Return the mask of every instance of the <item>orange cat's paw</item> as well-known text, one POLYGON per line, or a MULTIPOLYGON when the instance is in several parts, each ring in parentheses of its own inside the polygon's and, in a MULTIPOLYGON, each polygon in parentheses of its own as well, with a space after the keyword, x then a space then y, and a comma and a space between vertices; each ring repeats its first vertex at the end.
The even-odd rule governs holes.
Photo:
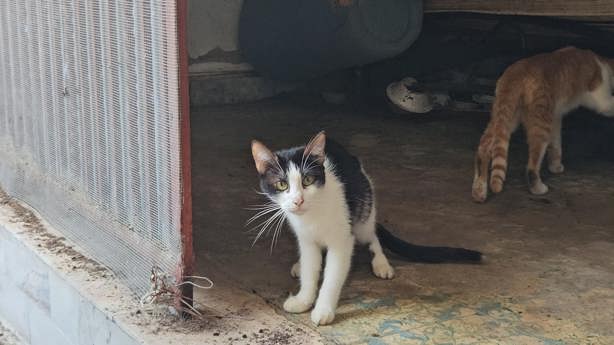
POLYGON ((535 195, 543 195, 547 193, 548 193, 549 189, 547 185, 546 185, 541 182, 537 182, 531 187, 530 188, 530 192, 535 195))
POLYGON ((562 164, 558 163, 559 164, 550 164, 548 168, 551 173, 556 174, 560 174, 564 172, 564 167, 562 164))
POLYGON ((483 202, 487 199, 488 189, 487 183, 477 180, 473 182, 472 191, 472 196, 474 200, 474 201, 482 203, 483 202))

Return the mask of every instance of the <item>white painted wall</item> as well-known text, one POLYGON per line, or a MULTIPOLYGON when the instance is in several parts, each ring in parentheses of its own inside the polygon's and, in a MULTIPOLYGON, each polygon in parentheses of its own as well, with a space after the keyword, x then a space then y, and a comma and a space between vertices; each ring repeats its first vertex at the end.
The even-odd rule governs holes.
MULTIPOLYGON (((234 62, 227 59, 210 57, 204 61, 195 62, 189 65, 190 76, 193 77, 190 89, 190 99, 193 105, 201 106, 215 104, 237 103, 257 100, 273 96, 281 92, 293 89, 295 85, 265 79, 259 76, 251 74, 253 70, 252 66, 242 61, 238 61, 234 53, 234 62)), ((239 52, 239 18, 243 0, 188 0, 188 47, 190 58, 195 59, 205 56, 217 47, 225 52, 239 52)))
POLYGON ((238 28, 240 11, 242 6, 243 0, 189 0, 188 5, 188 40, 189 54, 191 58, 197 58, 206 54, 217 47, 225 51, 236 51, 239 49, 238 44, 238 28))

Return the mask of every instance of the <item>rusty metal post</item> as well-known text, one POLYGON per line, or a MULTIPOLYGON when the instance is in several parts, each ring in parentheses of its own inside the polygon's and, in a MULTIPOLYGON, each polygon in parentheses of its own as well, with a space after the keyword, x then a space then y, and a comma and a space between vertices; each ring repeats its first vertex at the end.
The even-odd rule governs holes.
MULTIPOLYGON (((181 262, 177 274, 177 282, 183 282, 186 276, 190 276, 194 274, 194 267, 195 257, 193 247, 192 216, 191 156, 190 133, 190 112, 189 89, 188 62, 187 35, 187 0, 177 0, 176 4, 177 16, 177 33, 178 37, 179 69, 180 117, 181 171, 182 192, 181 201, 181 237, 182 251, 181 262)), ((181 286, 175 304, 179 311, 185 309, 184 303, 188 303, 193 306, 193 287, 189 284, 185 284, 181 286)), ((190 315, 183 312, 184 316, 190 315)))

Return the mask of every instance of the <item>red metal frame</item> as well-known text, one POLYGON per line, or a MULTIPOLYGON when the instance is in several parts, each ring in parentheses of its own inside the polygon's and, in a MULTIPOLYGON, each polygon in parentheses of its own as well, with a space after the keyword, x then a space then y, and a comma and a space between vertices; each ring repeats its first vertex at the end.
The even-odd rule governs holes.
MULTIPOLYGON (((177 272, 177 282, 183 282, 186 277, 194 274, 194 269, 195 257, 193 247, 192 214, 192 182, 191 177, 190 110, 188 64, 187 33, 187 0, 176 0, 178 48, 179 58, 179 74, 180 112, 181 178, 182 183, 181 194, 182 205, 181 214, 181 233, 182 253, 181 262, 177 272)), ((189 284, 183 284, 180 289, 180 295, 177 296, 176 305, 179 310, 185 309, 184 303, 188 302, 192 306, 193 298, 193 287, 189 284)))

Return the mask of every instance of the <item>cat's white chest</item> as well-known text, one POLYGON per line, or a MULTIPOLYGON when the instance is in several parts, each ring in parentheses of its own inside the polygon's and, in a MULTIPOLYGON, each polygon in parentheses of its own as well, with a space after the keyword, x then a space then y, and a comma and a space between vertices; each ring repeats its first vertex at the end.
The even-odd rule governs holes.
POLYGON ((331 231, 331 223, 322 219, 314 219, 314 217, 300 217, 300 219, 294 219, 290 216, 288 219, 292 228, 292 229, 299 239, 308 239, 322 246, 325 246, 330 236, 329 232, 331 231))
POLYGON ((349 212, 341 183, 331 173, 326 172, 326 184, 317 204, 311 205, 310 209, 304 214, 300 215, 292 214, 288 214, 288 220, 297 237, 311 240, 323 246, 328 246, 332 241, 336 241, 341 237, 346 238, 351 233, 349 212))

